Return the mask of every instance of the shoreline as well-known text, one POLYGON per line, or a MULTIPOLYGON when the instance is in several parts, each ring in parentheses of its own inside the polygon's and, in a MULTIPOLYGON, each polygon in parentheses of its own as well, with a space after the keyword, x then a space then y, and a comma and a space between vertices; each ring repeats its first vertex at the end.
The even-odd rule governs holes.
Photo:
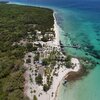
MULTIPOLYGON (((57 76, 55 75, 51 76, 53 77, 53 79, 50 89, 46 92, 43 91, 43 86, 40 86, 35 83, 33 84, 34 83, 30 83, 29 75, 31 75, 31 73, 29 69, 26 70, 25 75, 26 76, 28 77, 25 77, 25 81, 24 94, 29 97, 30 100, 33 100, 33 96, 36 95, 38 99, 39 100, 56 100, 57 97, 60 84, 65 77, 68 76, 69 71, 70 72, 78 72, 80 69, 80 63, 78 59, 76 58, 71 58, 71 63, 73 63, 74 67, 75 68, 66 68, 66 66, 64 65, 62 66, 58 69, 57 70, 58 75, 57 76), (36 92, 33 91, 36 90, 36 92)), ((57 47, 55 48, 60 49, 61 56, 62 54, 65 58, 65 56, 62 52, 61 49, 59 36, 60 32, 60 28, 58 24, 57 25, 57 21, 55 15, 56 12, 54 10, 53 14, 54 20, 54 28, 55 36, 54 40, 50 41, 47 42, 48 46, 57 47)), ((44 82, 46 77, 44 75, 43 78, 43 82, 44 82)), ((58 67, 58 65, 57 63, 54 67, 54 68, 58 67)), ((34 77, 32 75, 33 80, 35 81, 34 77)), ((31 66, 33 66, 35 65, 31 63, 31 66)), ((28 68, 28 66, 29 65, 24 65, 27 66, 26 68, 28 68)), ((32 57, 34 56, 31 52, 32 57)), ((53 74, 52 72, 51 75, 53 74)))
POLYGON ((68 80, 68 82, 74 82, 79 79, 78 78, 80 79, 81 76, 83 76, 84 71, 82 74, 80 74, 82 72, 83 69, 82 69, 82 67, 80 66, 80 69, 77 72, 71 71, 70 72, 66 73, 66 75, 63 78, 59 84, 56 91, 55 99, 54 100, 58 100, 58 95, 60 91, 60 89, 63 79, 65 79, 68 80), (74 77, 76 78, 72 78, 72 79, 69 77, 71 75, 71 76, 75 75, 74 77), (77 73, 79 76, 76 75, 77 73), (80 76, 80 75, 82 75, 80 76))
POLYGON ((55 43, 56 45, 60 45, 60 41, 59 43, 60 40, 59 37, 60 31, 59 33, 60 29, 60 28, 58 24, 57 23, 56 17, 55 14, 56 12, 54 10, 53 14, 54 20, 54 26, 55 38, 55 43))
MULTIPOLYGON (((54 93, 55 95, 53 99, 49 99, 52 100, 56 100, 58 93, 59 87, 63 79, 66 78, 66 75, 67 77, 70 72, 76 72, 77 73, 80 69, 80 64, 78 59, 77 58, 73 58, 72 57, 71 62, 77 65, 76 66, 74 69, 69 68, 71 69, 66 69, 68 68, 64 69, 64 74, 63 71, 59 73, 61 74, 57 76, 59 77, 61 78, 56 80, 58 80, 55 85, 55 83, 53 83, 53 84, 55 88, 54 91, 56 92, 54 93), (79 63, 79 67, 78 65, 79 63), (60 76, 61 76, 62 77, 60 77, 60 76)), ((56 12, 53 13, 54 19, 54 26, 56 37, 55 41, 56 40, 57 41, 56 44, 57 42, 60 46, 60 43, 59 40, 60 42, 59 37, 60 32, 59 31, 60 29, 58 28, 60 28, 58 24, 57 25, 57 21, 55 15, 56 12)), ((60 47, 60 48, 61 48, 62 47, 60 47)), ((49 89, 49 91, 50 91, 50 90, 49 89)))

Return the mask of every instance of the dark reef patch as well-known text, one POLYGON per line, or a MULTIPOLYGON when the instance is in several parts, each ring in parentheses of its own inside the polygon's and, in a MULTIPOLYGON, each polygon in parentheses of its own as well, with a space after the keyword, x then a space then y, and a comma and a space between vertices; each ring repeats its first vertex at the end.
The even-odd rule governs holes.
POLYGON ((68 77, 66 78, 68 82, 71 82, 82 79, 84 75, 85 77, 88 73, 89 72, 85 69, 87 68, 82 68, 77 72, 70 72, 68 73, 68 77))

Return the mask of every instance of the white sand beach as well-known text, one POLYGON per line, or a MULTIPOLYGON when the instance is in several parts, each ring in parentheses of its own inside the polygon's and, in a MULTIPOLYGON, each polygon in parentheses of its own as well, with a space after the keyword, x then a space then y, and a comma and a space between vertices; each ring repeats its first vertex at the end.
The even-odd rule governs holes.
MULTIPOLYGON (((76 72, 80 70, 80 63, 78 59, 76 58, 72 58, 71 61, 71 63, 73 63, 74 68, 67 68, 64 66, 60 67, 57 71, 58 75, 57 76, 53 75, 53 81, 51 87, 48 92, 44 92, 42 86, 39 86, 36 84, 35 83, 33 84, 29 82, 30 78, 29 80, 29 75, 33 75, 32 74, 29 69, 26 71, 25 76, 25 81, 26 79, 25 86, 25 95, 26 95, 28 96, 30 100, 33 100, 33 96, 36 95, 38 99, 39 100, 56 100, 57 92, 57 91, 59 87, 59 85, 65 76, 67 76, 68 73, 72 71, 76 72), (36 92, 31 91, 33 90, 36 90, 36 92)), ((55 37, 54 41, 50 41, 49 40, 48 45, 52 45, 52 46, 56 47, 60 45, 59 42, 59 33, 60 35, 59 30, 59 25, 58 27, 57 22, 55 16, 55 11, 53 15, 54 15, 54 25, 55 37)), ((36 78, 32 77, 34 83, 35 80, 35 79, 36 78)), ((45 81, 45 77, 44 75, 43 81, 45 81)), ((29 65, 34 67, 34 64, 29 65)), ((55 67, 58 66, 57 64, 55 67)))
POLYGON ((61 45, 59 43, 59 39, 60 29, 59 25, 57 23, 55 15, 56 12, 55 11, 53 15, 54 19, 54 27, 55 35, 54 44, 57 45, 61 45))

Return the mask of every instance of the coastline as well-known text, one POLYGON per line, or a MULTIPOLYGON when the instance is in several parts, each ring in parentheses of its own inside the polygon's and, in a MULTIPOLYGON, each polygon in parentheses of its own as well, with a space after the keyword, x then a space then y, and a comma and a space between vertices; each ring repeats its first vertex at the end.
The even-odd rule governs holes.
MULTIPOLYGON (((69 71, 70 72, 78 72, 80 69, 80 64, 78 59, 76 58, 72 58, 71 61, 73 64, 77 64, 76 65, 74 69, 70 68, 65 68, 65 66, 62 67, 64 68, 60 68, 59 72, 58 77, 55 77, 54 75, 54 80, 52 84, 51 89, 46 93, 51 94, 52 94, 52 91, 54 93, 54 97, 50 98, 50 100, 56 100, 56 99, 58 92, 60 84, 65 77, 68 76, 69 71)), ((60 28, 58 24, 57 25, 57 21, 55 15, 56 12, 53 13, 54 19, 54 25, 55 35, 55 39, 54 44, 58 45, 59 46, 60 45, 59 40, 60 42, 59 37, 60 31, 59 33, 60 28)))
MULTIPOLYGON (((33 86, 32 82, 31 84, 29 80, 30 80, 29 75, 30 77, 31 73, 29 69, 28 68, 26 72, 25 75, 25 81, 26 79, 25 86, 25 90, 24 88, 25 92, 24 90, 25 95, 29 97, 30 100, 33 100, 33 96, 36 95, 38 99, 39 100, 56 100, 57 98, 59 88, 60 84, 65 77, 67 77, 69 72, 78 72, 80 69, 80 63, 78 59, 76 58, 71 58, 71 63, 73 63, 74 67, 75 68, 66 68, 65 64, 64 66, 63 64, 57 71, 58 75, 56 76, 57 75, 53 75, 53 79, 52 84, 49 90, 46 92, 43 91, 43 86, 39 86, 39 85, 35 83, 33 86), (36 92, 32 91, 35 90, 36 90, 36 92)), ((47 42, 48 46, 56 47, 56 48, 60 49, 60 53, 64 56, 61 50, 59 36, 60 32, 60 28, 58 24, 57 25, 57 21, 55 15, 56 12, 54 10, 53 14, 54 20, 54 28, 55 36, 54 40, 50 41, 47 42)), ((58 64, 57 64, 53 67, 57 68, 58 66, 58 64)), ((45 80, 45 76, 43 76, 43 83, 45 80)), ((33 66, 35 65, 31 63, 31 66, 33 66)), ((35 81, 34 78, 35 77, 32 77, 34 81, 35 81)), ((31 55, 32 56, 33 56, 32 52, 31 55)), ((28 67, 29 66, 25 65, 26 66, 28 67)), ((51 74, 53 74, 52 72, 51 74)), ((33 59, 32 60, 33 62, 33 59)))
MULTIPOLYGON (((74 81, 73 77, 72 79, 67 77, 69 77, 69 74, 74 75, 73 73, 75 73, 79 74, 81 71, 81 66, 78 67, 77 65, 75 69, 67 69, 67 70, 66 74, 62 77, 61 81, 60 81, 55 93, 55 98, 52 100, 58 100, 58 95, 60 90, 60 86, 61 86, 63 80, 66 79, 68 82, 73 81, 74 81)), ((79 60, 75 58, 71 58, 75 60, 73 61, 77 60, 77 61, 79 60)), ((77 77, 76 75, 75 78, 77 77)), ((79 75, 79 77, 80 77, 80 76, 79 75)))
POLYGON ((60 45, 59 41, 60 41, 59 37, 60 31, 59 33, 60 29, 60 28, 58 24, 57 23, 56 17, 55 14, 56 12, 54 10, 53 14, 54 20, 54 26, 55 36, 55 40, 54 40, 56 45, 60 45))
MULTIPOLYGON (((72 74, 75 73, 77 74, 78 72, 80 75, 82 68, 78 59, 77 58, 73 58, 72 57, 71 62, 77 65, 76 66, 74 69, 67 69, 67 70, 66 74, 63 75, 61 79, 58 83, 59 83, 57 86, 55 93, 55 98, 50 100, 57 100, 57 96, 59 91, 60 85, 62 83, 63 79, 67 78, 66 79, 68 78, 68 81, 71 79, 67 76, 69 76, 71 72, 72 74), (78 67, 78 65, 79 65, 79 66, 78 67)), ((60 32, 58 31, 60 27, 59 26, 57 23, 57 21, 55 15, 56 12, 55 11, 53 15, 54 17, 54 21, 55 25, 54 23, 55 33, 57 37, 56 38, 56 42, 57 40, 59 45, 60 43, 59 44, 60 39, 59 41, 59 36, 60 32)), ((77 77, 77 76, 76 75, 76 77, 77 77)), ((73 79, 72 78, 72 80, 73 80, 73 79)))

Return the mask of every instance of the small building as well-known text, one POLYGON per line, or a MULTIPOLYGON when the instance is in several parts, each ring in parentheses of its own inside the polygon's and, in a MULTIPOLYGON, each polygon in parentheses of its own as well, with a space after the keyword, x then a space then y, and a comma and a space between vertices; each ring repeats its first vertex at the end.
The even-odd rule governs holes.
POLYGON ((37 30, 35 30, 37 34, 41 34, 41 31, 37 30))

